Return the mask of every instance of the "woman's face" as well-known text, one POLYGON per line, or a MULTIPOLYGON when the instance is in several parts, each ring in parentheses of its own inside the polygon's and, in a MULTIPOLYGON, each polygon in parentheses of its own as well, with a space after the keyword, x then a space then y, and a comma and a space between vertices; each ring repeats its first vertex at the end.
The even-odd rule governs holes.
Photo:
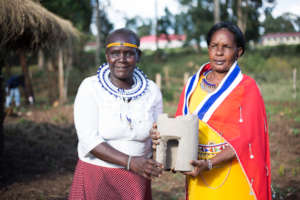
POLYGON ((242 53, 242 48, 238 48, 236 45, 233 33, 224 28, 220 29, 213 34, 208 48, 210 63, 212 70, 220 73, 224 73, 228 72, 234 61, 238 59, 242 53))
MULTIPOLYGON (((139 57, 140 57, 137 49, 132 47, 122 46, 111 46, 113 47, 109 47, 106 51, 106 59, 109 65, 111 74, 111 78, 114 79, 124 80, 131 79, 133 74, 134 68, 136 67, 136 63, 139 61, 139 57)), ((123 37, 118 37, 118 38, 112 41, 112 42, 129 43, 136 44, 131 40, 130 39, 123 37)))

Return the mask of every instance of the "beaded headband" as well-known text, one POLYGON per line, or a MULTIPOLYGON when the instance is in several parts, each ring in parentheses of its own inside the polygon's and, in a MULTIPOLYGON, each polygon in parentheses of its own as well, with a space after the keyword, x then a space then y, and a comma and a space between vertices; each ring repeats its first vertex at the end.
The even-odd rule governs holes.
POLYGON ((117 42, 119 43, 110 43, 105 47, 108 48, 112 46, 125 46, 134 48, 138 48, 139 47, 135 44, 127 43, 123 43, 117 42))

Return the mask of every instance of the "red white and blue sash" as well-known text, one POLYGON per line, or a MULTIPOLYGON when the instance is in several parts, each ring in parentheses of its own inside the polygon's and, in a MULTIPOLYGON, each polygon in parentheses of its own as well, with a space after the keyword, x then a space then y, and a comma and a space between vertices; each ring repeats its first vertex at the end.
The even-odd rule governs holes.
MULTIPOLYGON (((237 62, 234 62, 229 71, 224 78, 218 87, 214 92, 208 94, 203 101, 200 102, 193 114, 197 115, 199 119, 205 122, 207 122, 217 108, 231 92, 241 81, 243 77, 243 76, 237 62)), ((189 99, 191 95, 197 86, 197 84, 199 80, 202 69, 208 64, 206 63, 200 67, 199 71, 191 77, 189 79, 186 85, 185 89, 183 107, 182 113, 185 115, 189 113, 188 105, 189 99)))

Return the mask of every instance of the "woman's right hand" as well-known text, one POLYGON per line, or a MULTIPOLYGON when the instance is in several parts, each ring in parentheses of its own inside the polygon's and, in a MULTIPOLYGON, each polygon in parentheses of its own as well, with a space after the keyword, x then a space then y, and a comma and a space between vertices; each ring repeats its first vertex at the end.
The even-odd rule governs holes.
POLYGON ((197 177, 200 173, 201 172, 205 170, 208 170, 208 165, 207 161, 203 160, 193 160, 190 162, 193 167, 194 167, 192 171, 183 173, 186 175, 189 175, 193 177, 197 177))
POLYGON ((148 159, 142 156, 131 157, 130 168, 130 170, 146 178, 151 180, 152 177, 158 177, 162 174, 163 170, 163 168, 162 164, 159 163, 152 159, 148 159))
POLYGON ((155 150, 157 145, 159 144, 160 134, 157 129, 157 125, 158 124, 154 123, 150 131, 150 136, 152 140, 152 149, 155 150))

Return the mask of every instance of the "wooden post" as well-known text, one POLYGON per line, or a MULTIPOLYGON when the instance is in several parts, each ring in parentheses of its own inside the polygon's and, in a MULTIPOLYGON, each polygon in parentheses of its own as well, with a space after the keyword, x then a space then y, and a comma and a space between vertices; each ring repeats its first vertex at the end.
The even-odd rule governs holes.
POLYGON ((293 98, 296 99, 296 94, 297 92, 296 88, 296 84, 297 78, 296 77, 297 71, 295 67, 293 70, 293 92, 294 90, 293 98))
POLYGON ((157 73, 156 74, 156 78, 155 79, 156 83, 161 90, 161 74, 157 73))
POLYGON ((54 60, 53 55, 49 54, 51 55, 47 56, 46 63, 47 76, 48 80, 47 81, 48 89, 47 87, 48 93, 48 100, 51 105, 56 99, 56 94, 55 96, 57 89, 57 85, 55 72, 53 60, 54 60))
POLYGON ((40 70, 44 69, 44 54, 42 49, 39 49, 38 52, 38 69, 40 70))
POLYGON ((167 67, 166 65, 163 69, 165 77, 165 79, 166 87, 169 88, 170 86, 169 71, 168 65, 167 67))
POLYGON ((184 74, 183 81, 183 85, 185 85, 189 77, 189 73, 185 72, 184 74))
POLYGON ((68 83, 70 72, 73 67, 73 54, 72 45, 70 42, 70 44, 66 50, 65 53, 66 67, 65 74, 64 89, 64 93, 66 94, 64 94, 66 98, 67 101, 68 97, 68 83))
POLYGON ((24 77, 24 84, 25 82, 24 88, 26 100, 26 104, 27 103, 33 104, 35 100, 32 86, 31 81, 27 64, 26 59, 25 53, 24 51, 20 51, 20 55, 19 53, 20 58, 20 62, 22 69, 24 77))
POLYGON ((59 101, 62 105, 64 103, 66 99, 64 89, 64 75, 63 58, 63 52, 62 48, 59 48, 58 55, 58 77, 59 93, 59 101))

